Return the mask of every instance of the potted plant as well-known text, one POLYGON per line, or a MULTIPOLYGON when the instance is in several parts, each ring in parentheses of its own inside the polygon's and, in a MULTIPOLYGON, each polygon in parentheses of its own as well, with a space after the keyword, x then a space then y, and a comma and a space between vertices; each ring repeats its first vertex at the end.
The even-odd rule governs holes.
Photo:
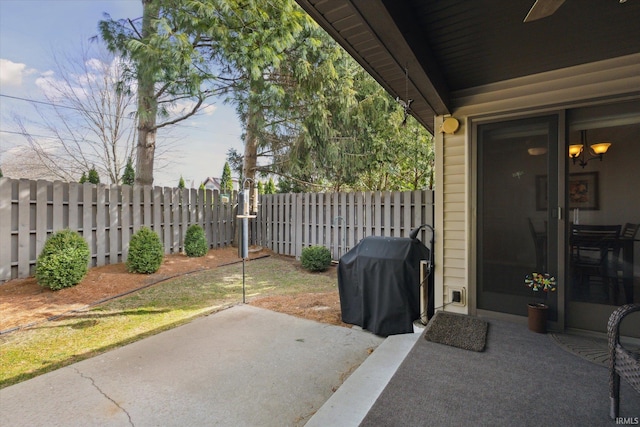
POLYGON ((542 302, 528 303, 528 326, 530 330, 539 333, 546 333, 546 329, 548 306, 546 300, 549 292, 555 292, 557 288, 556 278, 547 273, 542 273, 534 272, 525 276, 524 284, 535 292, 543 292, 544 297, 542 302))

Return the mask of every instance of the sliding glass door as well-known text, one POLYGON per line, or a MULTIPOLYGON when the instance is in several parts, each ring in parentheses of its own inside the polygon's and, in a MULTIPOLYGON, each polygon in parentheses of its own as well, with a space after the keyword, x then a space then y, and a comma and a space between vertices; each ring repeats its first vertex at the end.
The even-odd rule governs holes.
MULTIPOLYGON (((605 332, 610 314, 620 305, 640 302, 640 167, 640 102, 636 101, 571 109, 561 113, 512 120, 478 123, 474 127, 477 155, 476 297, 477 309, 527 316, 527 303, 545 301, 550 307, 551 320, 558 320, 558 327, 605 332), (559 291, 547 295, 533 292, 523 284, 525 276, 533 272, 549 273, 557 278, 559 291)), ((640 338, 640 315, 623 327, 623 334, 640 338)))
MULTIPOLYGON (((568 130, 568 155, 567 181, 568 221, 567 327, 605 332, 609 316, 614 309, 623 304, 640 302, 640 233, 638 229, 640 222, 640 169, 637 164, 640 159, 640 102, 630 102, 574 109, 567 112, 568 130), (606 150, 601 156, 596 152, 606 150)), ((640 315, 628 321, 623 334, 640 337, 640 315)))
MULTIPOLYGON (((527 315, 527 302, 542 302, 546 294, 533 292, 523 284, 525 276, 534 272, 558 274, 558 205, 558 158, 559 122, 557 114, 484 124, 478 124, 476 130, 478 152, 477 211, 477 308, 519 315, 527 315)), ((551 306, 550 319, 557 318, 557 293, 551 293, 545 302, 551 306)))

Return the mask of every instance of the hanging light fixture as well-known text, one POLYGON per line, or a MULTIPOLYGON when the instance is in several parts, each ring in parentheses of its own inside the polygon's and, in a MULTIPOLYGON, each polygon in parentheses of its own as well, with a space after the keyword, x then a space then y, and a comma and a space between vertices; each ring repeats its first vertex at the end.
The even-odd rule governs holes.
POLYGON ((589 161, 597 158, 602 161, 604 155, 612 144, 609 142, 601 142, 587 146, 586 134, 586 130, 581 130, 581 144, 573 144, 569 146, 569 156, 572 160, 574 164, 578 163, 583 169, 589 161), (589 158, 585 157, 588 153, 589 158))

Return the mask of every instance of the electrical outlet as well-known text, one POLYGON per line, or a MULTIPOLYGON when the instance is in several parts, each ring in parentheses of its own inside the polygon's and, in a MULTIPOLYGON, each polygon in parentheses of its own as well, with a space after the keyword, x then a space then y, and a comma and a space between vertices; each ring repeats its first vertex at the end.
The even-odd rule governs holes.
POLYGON ((461 291, 455 290, 453 290, 452 293, 452 302, 455 303, 461 303, 462 298, 461 293, 461 291))
POLYGON ((466 291, 464 287, 456 287, 446 286, 445 299, 446 299, 445 303, 458 306, 466 306, 466 291))

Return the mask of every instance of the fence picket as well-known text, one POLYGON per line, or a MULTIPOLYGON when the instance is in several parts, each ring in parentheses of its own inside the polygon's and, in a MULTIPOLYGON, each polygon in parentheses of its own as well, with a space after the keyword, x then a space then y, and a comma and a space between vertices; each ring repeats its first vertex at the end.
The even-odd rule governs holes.
POLYGON ((121 260, 124 261, 128 258, 128 253, 129 243, 132 233, 133 221, 132 200, 133 188, 128 185, 123 185, 121 188, 121 198, 122 196, 121 209, 121 260))
POLYGON ((345 219, 340 215, 339 208, 338 193, 333 193, 329 199, 329 215, 331 236, 332 246, 332 253, 333 259, 339 259, 340 255, 340 251, 339 230, 340 222, 345 219))
POLYGON ((92 233, 95 239, 96 249, 96 265, 99 266, 105 265, 105 251, 106 235, 105 231, 106 225, 105 211, 106 203, 106 188, 104 184, 99 184, 94 188, 96 189, 95 228, 95 234, 92 233))
POLYGON ((132 232, 135 233, 141 228, 141 224, 143 224, 142 211, 142 201, 143 187, 132 186, 133 195, 132 200, 132 205, 133 227, 132 232))
POLYGON ((109 218, 108 222, 109 226, 109 246, 108 257, 109 261, 108 264, 111 264, 119 262, 119 254, 120 250, 119 246, 118 237, 121 232, 120 225, 120 217, 119 213, 122 209, 120 198, 119 186, 113 184, 109 186, 109 218))
MULTIPOLYGON (((68 218, 68 205, 67 208, 67 215, 64 214, 64 209, 65 205, 64 198, 64 194, 65 186, 68 190, 68 184, 65 184, 59 181, 53 181, 52 197, 52 201, 53 205, 52 210, 52 228, 51 232, 65 228, 64 218, 68 218)), ((2 197, 0 194, 0 201, 2 197)))
POLYGON ((18 274, 22 277, 27 277, 30 273, 30 244, 31 240, 30 231, 30 201, 31 197, 30 192, 30 181, 21 179, 18 185, 18 261, 18 274))
POLYGON ((408 237, 410 232, 412 228, 411 220, 412 200, 412 191, 406 191, 402 193, 403 197, 402 212, 402 221, 403 232, 402 237, 408 237))
MULTIPOLYGON (((161 241, 163 240, 162 221, 162 188, 157 186, 152 189, 150 198, 152 202, 150 208, 152 212, 152 227, 153 231, 157 234, 161 241)), ((167 253, 169 248, 164 244, 164 252, 167 253)))
POLYGON ((0 282, 11 279, 12 275, 12 248, 15 247, 14 240, 17 245, 17 241, 12 234, 12 219, 14 214, 12 192, 12 181, 8 178, 0 178, 0 282))
POLYGON ((48 199, 47 195, 48 191, 48 183, 39 179, 36 183, 36 218, 35 240, 36 244, 35 251, 36 256, 40 253, 47 238, 47 224, 50 217, 48 203, 48 199))
POLYGON ((151 206, 152 200, 152 187, 146 184, 142 189, 142 212, 143 224, 149 229, 153 230, 153 219, 151 206))

